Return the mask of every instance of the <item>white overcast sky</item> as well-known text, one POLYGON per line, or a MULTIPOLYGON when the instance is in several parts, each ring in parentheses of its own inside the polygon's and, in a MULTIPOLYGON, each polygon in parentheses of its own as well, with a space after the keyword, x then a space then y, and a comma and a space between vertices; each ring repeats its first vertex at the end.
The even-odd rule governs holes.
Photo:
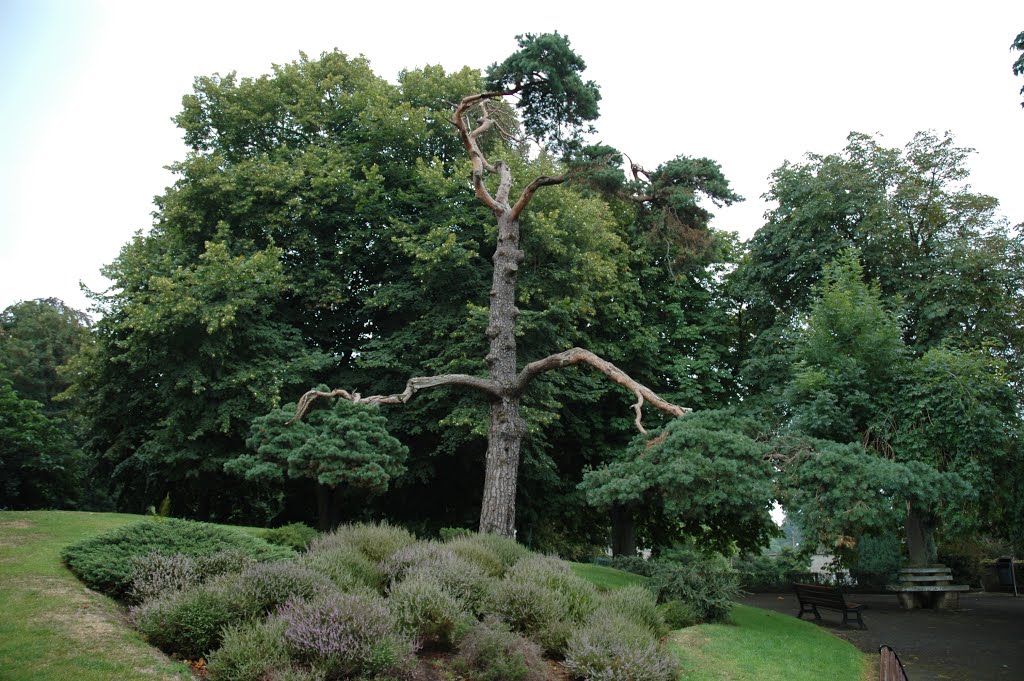
POLYGON ((998 197, 1004 215, 1014 224, 1024 221, 1024 112, 1019 91, 1024 79, 1012 76, 1010 43, 1024 27, 1024 3, 1019 0, 808 2, 597 2, 371 2, 132 0, 0 0, 0 309, 18 300, 55 296, 82 310, 88 306, 78 282, 100 291, 108 285, 98 272, 134 233, 151 225, 152 199, 173 181, 163 166, 185 157, 180 135, 171 120, 196 76, 234 71, 255 77, 306 52, 311 57, 332 49, 368 56, 377 74, 392 80, 400 69, 438 63, 451 70, 466 65, 482 68, 514 51, 516 33, 561 31, 588 63, 587 77, 600 83, 603 98, 598 137, 650 168, 679 154, 714 157, 746 202, 718 213, 715 226, 749 236, 762 224, 769 173, 785 160, 799 161, 806 152, 837 153, 851 130, 881 134, 888 145, 903 146, 917 130, 953 131, 961 145, 977 149, 971 160, 973 189, 998 197))

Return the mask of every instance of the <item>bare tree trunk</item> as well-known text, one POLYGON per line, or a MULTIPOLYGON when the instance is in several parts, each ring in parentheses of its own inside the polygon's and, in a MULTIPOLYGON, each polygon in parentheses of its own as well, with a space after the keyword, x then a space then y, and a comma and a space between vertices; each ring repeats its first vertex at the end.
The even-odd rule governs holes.
MULTIPOLYGON (((518 268, 525 255, 519 248, 519 222, 510 216, 507 207, 495 208, 498 226, 497 246, 493 258, 493 269, 488 328, 489 351, 485 359, 491 381, 497 386, 501 398, 491 402, 483 500, 479 528, 481 532, 513 537, 515 532, 515 508, 519 460, 525 425, 519 413, 519 396, 513 392, 517 375, 517 351, 515 335, 515 320, 518 313, 515 303, 518 268)), ((503 181, 509 172, 502 162, 497 167, 503 181)))
POLYGON ((921 511, 908 502, 905 527, 910 565, 921 566, 937 563, 937 549, 934 538, 934 519, 929 513, 921 511))

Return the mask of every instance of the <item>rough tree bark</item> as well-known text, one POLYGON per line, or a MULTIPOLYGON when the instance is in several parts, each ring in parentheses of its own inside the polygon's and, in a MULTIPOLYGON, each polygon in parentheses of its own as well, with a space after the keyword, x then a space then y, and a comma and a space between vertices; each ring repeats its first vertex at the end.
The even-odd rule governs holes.
POLYGON ((645 433, 641 424, 642 408, 645 401, 670 416, 681 416, 691 410, 667 402, 609 362, 582 348, 574 348, 531 363, 517 373, 518 364, 515 325, 519 310, 515 307, 519 266, 525 258, 519 246, 520 233, 519 217, 539 188, 562 183, 566 178, 544 176, 534 179, 513 203, 510 198, 513 179, 507 164, 502 161, 489 162, 479 143, 480 136, 494 127, 489 104, 492 100, 517 93, 512 91, 478 93, 461 100, 451 119, 472 162, 472 181, 477 198, 493 212, 498 226, 497 242, 494 254, 488 326, 489 351, 485 358, 488 371, 488 379, 458 374, 410 379, 404 392, 396 395, 364 397, 344 390, 307 392, 300 401, 296 419, 301 419, 313 401, 321 397, 340 397, 359 402, 394 404, 407 402, 417 390, 444 385, 460 385, 482 392, 490 401, 490 417, 483 497, 479 531, 514 537, 517 486, 521 447, 526 428, 519 410, 520 397, 536 377, 549 370, 583 363, 591 366, 635 395, 636 426, 645 433), (483 181, 488 173, 497 176, 497 188, 493 195, 483 181))

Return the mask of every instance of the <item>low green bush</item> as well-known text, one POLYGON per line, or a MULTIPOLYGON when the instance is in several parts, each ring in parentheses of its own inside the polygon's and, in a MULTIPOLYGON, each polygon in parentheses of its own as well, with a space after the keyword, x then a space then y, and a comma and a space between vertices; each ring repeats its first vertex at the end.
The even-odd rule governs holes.
POLYGON ((408 578, 419 576, 427 577, 438 584, 459 603, 460 607, 476 616, 480 616, 486 611, 489 595, 496 581, 475 564, 453 554, 439 554, 433 559, 410 567, 406 574, 408 578))
POLYGON ((348 545, 339 545, 304 554, 298 558, 299 563, 325 575, 343 592, 370 591, 381 594, 387 581, 384 571, 356 548, 348 545))
POLYGON ((131 582, 125 597, 128 602, 137 604, 155 597, 171 594, 201 583, 213 577, 231 572, 239 572, 255 562, 240 551, 219 551, 209 556, 189 556, 181 554, 166 556, 159 553, 152 553, 146 556, 132 558, 131 582))
POLYGON ((445 545, 452 553, 474 564, 490 576, 495 577, 500 577, 505 573, 507 566, 499 553, 485 543, 475 539, 471 535, 454 539, 445 545))
POLYGON ((544 681, 548 678, 543 652, 539 645, 510 630, 498 621, 490 619, 484 622, 478 622, 472 626, 459 644, 457 656, 453 660, 454 670, 463 677, 479 681, 544 681))
POLYGON ((576 679, 606 679, 610 681, 675 681, 679 672, 678 664, 673 656, 662 649, 648 629, 620 616, 593 619, 590 623, 572 635, 566 644, 564 665, 576 679))
POLYGON ((404 528, 383 523, 379 524, 360 523, 339 526, 334 532, 321 535, 312 541, 308 551, 315 552, 339 546, 353 546, 371 561, 381 563, 389 558, 400 549, 416 542, 415 536, 404 528))
POLYGON ((177 654, 188 659, 195 659, 206 655, 220 645, 222 630, 226 625, 251 618, 233 575, 225 575, 191 588, 147 601, 141 606, 130 610, 130 616, 139 632, 151 643, 167 653, 177 654))
POLYGON ((669 630, 676 630, 686 628, 700 623, 700 617, 693 607, 689 604, 678 600, 672 600, 657 606, 659 612, 669 630))
POLYGON ((741 592, 738 575, 721 556, 690 556, 687 562, 660 559, 655 562, 651 577, 651 586, 657 595, 658 602, 663 603, 674 600, 680 600, 688 604, 703 622, 727 622, 733 603, 741 592))
MULTIPOLYGON (((528 549, 512 539, 492 534, 477 534, 457 538, 449 543, 461 546, 467 545, 481 547, 497 558, 501 565, 501 574, 521 559, 532 554, 528 549)), ((463 555, 468 559, 473 560, 472 555, 463 555)), ((486 566, 480 565, 486 570, 486 566)), ((459 551, 464 550, 459 547, 459 551)))
POLYGON ((789 547, 784 547, 775 555, 762 554, 742 556, 733 561, 733 567, 738 573, 741 586, 748 590, 762 592, 790 592, 794 581, 799 581, 798 575, 808 572, 810 565, 810 557, 806 552, 789 547))
POLYGON ((317 530, 301 522, 297 522, 267 530, 261 536, 270 543, 288 547, 298 552, 304 551, 319 534, 317 530))
POLYGON ((567 562, 549 556, 531 555, 522 559, 511 567, 506 574, 505 580, 536 584, 551 590, 555 595, 556 602, 562 613, 562 619, 573 624, 581 624, 590 616, 597 604, 597 589, 593 584, 575 574, 567 562))
POLYGON ((454 635, 456 631, 467 626, 472 617, 453 595, 427 573, 417 573, 391 586, 388 596, 388 605, 398 624, 400 630, 427 644, 448 647, 454 643, 454 635))
POLYGON ((207 670, 214 681, 263 681, 275 670, 283 670, 289 667, 290 661, 288 651, 284 637, 285 625, 283 621, 273 618, 263 620, 255 620, 232 624, 224 628, 220 647, 209 655, 207 670))
POLYGON ((549 653, 561 653, 572 628, 563 618, 564 612, 559 603, 559 595, 554 590, 543 585, 527 581, 507 580, 498 583, 492 591, 489 612, 508 625, 515 631, 537 642, 549 653))
POLYGON ((667 634, 669 629, 661 612, 658 608, 655 596, 650 589, 637 585, 631 585, 601 594, 594 618, 620 617, 645 628, 654 636, 659 638, 667 634))
POLYGON ((62 552, 62 558, 72 572, 90 588, 122 600, 128 595, 137 559, 143 559, 153 553, 169 556, 179 554, 193 557, 213 554, 226 550, 234 550, 257 561, 287 560, 295 555, 291 549, 274 545, 233 528, 169 518, 127 525, 68 546, 62 552))

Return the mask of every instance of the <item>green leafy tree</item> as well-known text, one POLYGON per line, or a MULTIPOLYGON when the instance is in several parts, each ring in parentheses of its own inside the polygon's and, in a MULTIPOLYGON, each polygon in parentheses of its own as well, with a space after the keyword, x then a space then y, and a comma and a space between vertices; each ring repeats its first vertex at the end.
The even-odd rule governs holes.
MULTIPOLYGON (((1023 31, 1017 35, 1010 47, 1011 50, 1017 50, 1022 52, 1014 62, 1012 68, 1014 75, 1019 76, 1024 75, 1024 31, 1023 31)), ((1024 86, 1021 89, 1021 94, 1024 95, 1024 86)), ((1024 107, 1024 101, 1022 101, 1022 107, 1024 107)))
POLYGON ((1005 371, 1005 364, 988 350, 940 346, 913 360, 902 344, 898 319, 885 309, 877 289, 866 284, 854 251, 827 266, 809 317, 797 335, 796 354, 799 360, 785 394, 791 418, 787 430, 799 436, 776 443, 776 460, 783 463, 786 507, 796 512, 803 527, 819 541, 835 547, 842 537, 887 534, 902 523, 911 560, 916 564, 935 562, 937 530, 952 538, 983 527, 989 498, 1000 487, 992 474, 1008 461, 1019 462, 1014 435, 1017 428, 1016 400, 1005 371))
POLYGON ((6 377, 0 376, 0 507, 13 509, 74 508, 80 491, 81 455, 64 421, 48 417, 39 402, 20 398, 6 377))
POLYGON ((388 432, 385 419, 375 407, 338 399, 330 408, 313 410, 303 422, 292 423, 296 408, 294 402, 254 420, 247 444, 256 454, 239 456, 225 464, 226 470, 255 482, 280 482, 284 477, 312 481, 316 495, 320 529, 326 530, 336 526, 342 517, 342 506, 346 503, 364 502, 367 497, 385 492, 391 483, 405 471, 404 462, 409 450, 388 432))
POLYGON ((915 356, 947 339, 976 347, 988 342, 1015 367, 1020 365, 1022 341, 1019 325, 1022 244, 1020 234, 996 218, 997 200, 971 191, 967 161, 972 150, 957 146, 952 135, 921 132, 902 149, 884 147, 868 134, 852 133, 842 153, 827 155, 809 154, 805 163, 786 163, 774 172, 768 198, 779 203, 748 245, 748 250, 730 282, 742 304, 744 382, 752 394, 771 395, 772 387, 787 382, 792 321, 808 309, 824 266, 852 246, 859 249, 866 277, 877 282, 883 297, 901 300, 904 341, 915 356))
POLYGON ((52 400, 69 387, 69 382, 60 373, 60 369, 89 343, 90 320, 87 315, 68 307, 60 300, 51 298, 20 302, 7 307, 0 315, 0 362, 19 398, 39 402, 48 415, 53 416, 67 411, 67 405, 52 400))
MULTIPOLYGON (((756 423, 722 411, 708 410, 672 420, 652 439, 638 436, 618 458, 604 466, 586 473, 580 485, 591 505, 601 508, 619 507, 635 514, 640 536, 647 546, 667 547, 685 538, 695 539, 702 548, 723 551, 734 545, 747 550, 766 545, 776 531, 769 513, 774 492, 773 469, 756 423)), ((636 555, 636 537, 614 546, 616 555, 636 555)))

